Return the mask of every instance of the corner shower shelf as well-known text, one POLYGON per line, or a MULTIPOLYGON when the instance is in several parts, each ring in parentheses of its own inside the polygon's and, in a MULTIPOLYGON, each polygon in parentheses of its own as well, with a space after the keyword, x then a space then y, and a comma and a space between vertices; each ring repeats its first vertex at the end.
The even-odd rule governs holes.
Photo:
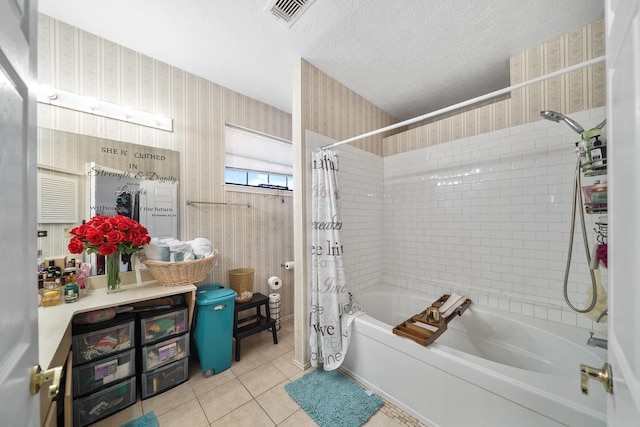
POLYGON ((585 212, 588 214, 606 213, 607 211, 607 203, 602 203, 598 204, 594 203, 584 203, 585 207, 585 212))
MULTIPOLYGON (((435 322, 427 309, 415 315, 398 325, 393 330, 394 334, 408 338, 424 346, 428 346, 447 330, 447 325, 456 315, 461 316, 471 304, 471 300, 467 299, 465 302, 455 309, 447 318, 441 317, 435 322)), ((431 307, 440 308, 448 299, 450 295, 446 294, 433 303, 431 307)))

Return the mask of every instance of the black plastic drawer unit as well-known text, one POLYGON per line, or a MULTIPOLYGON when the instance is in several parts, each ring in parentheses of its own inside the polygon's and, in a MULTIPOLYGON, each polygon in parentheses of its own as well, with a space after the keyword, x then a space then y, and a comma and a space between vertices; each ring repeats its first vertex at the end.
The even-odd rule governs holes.
POLYGON ((127 407, 136 402, 136 385, 135 376, 125 381, 113 385, 88 396, 74 400, 74 423, 76 427, 82 427, 95 422, 127 407))
POLYGON ((144 345, 175 336, 180 335, 188 331, 188 308, 173 310, 156 315, 144 316, 140 315, 140 340, 142 345, 144 345))
POLYGON ((155 395, 184 382, 189 378, 188 370, 189 358, 184 358, 150 372, 142 373, 141 378, 141 398, 145 399, 155 395))
POLYGON ((124 352, 102 359, 73 368, 73 391, 75 397, 87 394, 108 384, 134 376, 136 372, 135 359, 135 347, 124 352))
POLYGON ((73 357, 74 365, 80 364, 109 356, 116 353, 133 348, 135 345, 135 319, 131 316, 121 316, 109 321, 88 325, 73 325, 73 357))

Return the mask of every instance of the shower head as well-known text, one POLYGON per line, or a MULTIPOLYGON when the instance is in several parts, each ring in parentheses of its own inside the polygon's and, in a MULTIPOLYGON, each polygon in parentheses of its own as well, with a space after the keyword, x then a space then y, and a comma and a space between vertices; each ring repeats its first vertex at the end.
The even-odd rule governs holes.
POLYGON ((567 125, 571 127, 576 133, 581 134, 584 132, 584 128, 572 119, 560 113, 553 111, 549 110, 545 110, 540 113, 542 118, 556 122, 564 121, 567 125))

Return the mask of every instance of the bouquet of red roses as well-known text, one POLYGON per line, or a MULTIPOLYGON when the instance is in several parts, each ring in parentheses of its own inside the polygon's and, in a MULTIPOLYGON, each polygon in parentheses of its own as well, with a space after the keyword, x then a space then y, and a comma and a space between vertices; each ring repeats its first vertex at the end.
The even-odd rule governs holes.
POLYGON ((79 254, 86 250, 89 254, 97 252, 103 255, 109 255, 119 252, 125 254, 130 254, 143 249, 143 245, 148 244, 151 239, 146 228, 136 221, 130 218, 120 215, 109 217, 101 215, 97 215, 86 223, 72 229, 69 234, 73 235, 68 245, 69 251, 74 254, 79 254))

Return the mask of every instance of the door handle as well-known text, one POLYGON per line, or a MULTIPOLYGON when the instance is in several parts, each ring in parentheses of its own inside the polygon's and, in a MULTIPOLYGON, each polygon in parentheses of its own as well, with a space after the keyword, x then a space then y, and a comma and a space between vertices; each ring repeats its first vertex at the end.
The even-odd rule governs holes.
POLYGON ((57 367, 44 371, 43 372, 39 364, 32 367, 30 383, 30 392, 32 396, 38 393, 42 384, 51 381, 51 385, 49 387, 49 397, 52 398, 56 397, 59 391, 62 372, 62 367, 57 367))
POLYGON ((588 395, 589 393, 589 380, 594 379, 600 381, 603 385, 608 393, 613 394, 613 384, 611 367, 606 361, 602 367, 603 368, 597 369, 584 364, 580 364, 581 380, 581 389, 583 394, 588 395))

